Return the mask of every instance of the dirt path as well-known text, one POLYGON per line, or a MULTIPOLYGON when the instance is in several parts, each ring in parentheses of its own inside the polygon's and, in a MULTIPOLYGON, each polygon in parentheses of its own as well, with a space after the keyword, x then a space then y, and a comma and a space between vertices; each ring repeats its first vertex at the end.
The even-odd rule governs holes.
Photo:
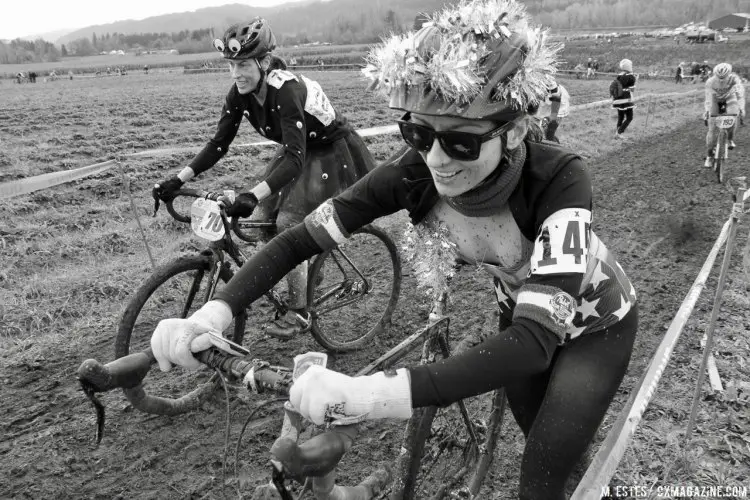
MULTIPOLYGON (((221 498, 225 411, 222 397, 205 405, 204 411, 172 418, 147 416, 130 411, 118 393, 104 398, 109 406, 106 435, 100 447, 93 448, 94 414, 75 382, 74 371, 85 357, 112 358, 111 334, 92 318, 89 329, 77 333, 84 343, 31 356, 14 347, 0 354, 0 498, 221 498)), ((619 408, 636 382, 697 273, 729 212, 731 203, 727 191, 715 183, 709 172, 700 169, 704 129, 696 127, 658 136, 639 144, 628 144, 622 151, 590 162, 595 191, 594 230, 616 254, 635 285, 641 304, 641 332, 630 370, 614 408, 619 408)), ((493 308, 490 281, 472 269, 464 270, 456 282, 454 332, 483 327, 493 308), (465 312, 483 310, 481 315, 465 312)), ((367 433, 342 472, 342 477, 361 477, 361 463, 390 459, 398 448, 399 429, 374 427, 367 433)), ((278 424, 274 422, 245 436, 239 467, 242 485, 266 482, 265 454, 278 424)), ((518 457, 521 444, 515 424, 506 424, 506 449, 490 479, 495 498, 514 498, 518 457)), ((426 318, 425 301, 407 275, 391 336, 379 344, 391 344, 419 325, 426 318)), ((250 343, 259 356, 284 360, 289 354, 316 348, 307 338, 283 344, 274 341, 250 343)), ((740 336, 750 322, 750 311, 734 307, 721 324, 728 331, 740 336)), ((249 407, 236 397, 231 406, 231 450, 249 407)), ((372 354, 366 351, 333 360, 338 370, 361 366, 372 354)), ((679 372, 672 381, 668 371, 656 397, 661 399, 676 384, 686 384, 679 372)), ((676 362, 697 366, 697 351, 687 348, 676 351, 676 362)), ((737 261, 729 287, 737 294, 742 280, 737 261)), ((733 154, 733 167, 748 162, 747 146, 733 154)), ((648 410, 645 421, 647 425, 672 416, 648 410)), ((626 462, 626 476, 638 468, 637 460, 626 462)), ((603 424, 605 431, 615 418, 614 411, 603 424)), ((702 315, 710 304, 701 300, 702 315)), ((391 226, 392 232, 400 235, 400 228, 391 226)), ((734 463, 730 456, 725 462, 730 468, 734 463)), ((747 381, 747 371, 737 374, 747 381)), ((742 244, 747 230, 740 230, 742 244)), ((721 465, 723 454, 714 457, 721 465)), ((713 278, 706 292, 712 292, 713 278)))

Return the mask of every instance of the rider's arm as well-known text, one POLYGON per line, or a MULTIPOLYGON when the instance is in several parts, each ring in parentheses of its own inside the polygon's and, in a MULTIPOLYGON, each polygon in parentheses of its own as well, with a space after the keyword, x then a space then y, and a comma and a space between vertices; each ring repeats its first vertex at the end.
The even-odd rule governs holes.
POLYGON ((226 97, 215 135, 206 145, 200 153, 192 160, 190 164, 179 173, 178 177, 184 182, 214 166, 226 153, 236 135, 243 116, 243 103, 234 85, 226 97))
POLYGON ((309 258, 346 240, 352 232, 378 218, 412 206, 403 177, 409 173, 398 165, 381 165, 336 197, 328 200, 308 215, 302 223, 280 234, 263 247, 250 258, 224 288, 215 294, 215 298, 227 303, 235 315, 263 295, 295 267, 309 258))
POLYGON ((511 325, 470 350, 442 361, 410 368, 412 402, 414 407, 434 405, 443 406, 502 386, 520 378, 543 372, 548 368, 557 347, 564 339, 566 330, 575 315, 576 301, 585 271, 588 252, 588 239, 583 232, 589 229, 576 224, 575 230, 579 231, 574 239, 561 238, 559 232, 551 243, 557 246, 550 248, 550 241, 543 236, 545 224, 566 220, 580 223, 591 216, 591 185, 589 177, 580 160, 574 159, 560 170, 535 205, 543 208, 536 213, 535 224, 539 231, 531 264, 531 276, 519 291, 511 325), (583 251, 579 265, 549 266, 550 272, 538 265, 538 259, 562 257, 567 245, 583 251))
POLYGON ((709 114, 716 95, 715 91, 713 87, 713 77, 707 80, 705 86, 705 91, 704 110, 707 116, 709 114))

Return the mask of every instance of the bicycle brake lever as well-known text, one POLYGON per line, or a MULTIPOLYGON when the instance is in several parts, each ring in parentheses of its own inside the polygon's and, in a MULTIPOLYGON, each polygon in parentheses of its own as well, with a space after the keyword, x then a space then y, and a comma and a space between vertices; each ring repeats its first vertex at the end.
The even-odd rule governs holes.
POLYGON ((279 494, 282 500, 294 500, 291 494, 284 484, 285 480, 283 465, 279 462, 275 460, 270 460, 272 467, 272 482, 274 486, 279 494))
POLYGON ((82 380, 79 380, 84 393, 95 408, 97 420, 96 429, 96 445, 98 446, 102 440, 105 422, 105 407, 96 396, 94 387, 82 380))

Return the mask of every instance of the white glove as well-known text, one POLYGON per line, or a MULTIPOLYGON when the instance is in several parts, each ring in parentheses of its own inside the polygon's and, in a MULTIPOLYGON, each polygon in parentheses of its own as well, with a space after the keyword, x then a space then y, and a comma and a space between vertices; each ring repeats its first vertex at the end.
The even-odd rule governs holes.
POLYGON ((164 372, 169 371, 174 364, 193 370, 200 368, 202 364, 192 356, 192 352, 199 352, 209 348, 211 343, 207 332, 213 330, 221 332, 228 327, 232 320, 231 310, 225 302, 214 300, 207 303, 187 319, 172 318, 160 321, 152 335, 151 342, 151 348, 160 368, 164 372))
POLYGON ((319 426, 335 418, 362 416, 366 419, 378 419, 387 418, 408 419, 412 413, 412 405, 410 379, 407 369, 399 369, 395 375, 389 376, 382 372, 367 376, 352 377, 317 366, 311 366, 293 385, 290 390, 290 403, 306 418, 319 426))

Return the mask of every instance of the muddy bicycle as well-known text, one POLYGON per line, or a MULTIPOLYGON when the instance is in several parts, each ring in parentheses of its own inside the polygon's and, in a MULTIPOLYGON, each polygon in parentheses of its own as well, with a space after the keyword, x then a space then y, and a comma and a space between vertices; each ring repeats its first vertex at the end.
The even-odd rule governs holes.
POLYGON ((710 115, 708 119, 713 121, 718 132, 716 142, 712 150, 713 155, 711 159, 711 167, 715 173, 718 182, 723 184, 725 180, 726 167, 726 163, 728 159, 729 143, 729 131, 735 127, 738 114, 719 114, 717 115, 710 115))
MULTIPOLYGON (((151 335, 160 320, 166 318, 185 318, 212 298, 218 289, 226 284, 248 257, 233 239, 233 234, 247 243, 258 243, 261 237, 257 230, 274 230, 275 223, 230 219, 218 201, 223 193, 184 189, 176 193, 177 197, 165 206, 175 220, 189 224, 196 235, 209 243, 206 249, 192 255, 183 256, 159 266, 139 287, 122 314, 115 342, 115 358, 148 348, 151 335), (181 206, 174 204, 181 198, 193 200, 187 216, 181 206)), ((398 299, 402 275, 400 258, 394 243, 384 231, 369 224, 341 245, 314 258, 308 272, 306 318, 303 333, 309 332, 322 347, 334 352, 345 352, 360 348, 387 328, 398 299)), ((184 403, 178 407, 181 413, 192 410, 210 395, 216 385, 215 376, 206 381, 202 375, 191 373, 173 374, 163 374, 157 383, 171 397, 180 392, 186 392, 184 403)), ((235 315, 226 336, 240 345, 245 337, 249 309, 235 315)), ((277 292, 269 291, 265 296, 278 317, 288 311, 287 303, 277 292)), ((132 396, 125 390, 126 397, 132 396)))
MULTIPOLYGON (((478 498, 493 458, 505 411, 504 390, 496 391, 464 400, 445 408, 429 407, 415 410, 404 431, 400 453, 394 462, 381 465, 356 487, 335 485, 336 465, 356 441, 357 427, 335 425, 332 432, 318 435, 302 444, 297 443, 303 423, 300 417, 286 404, 281 434, 271 448, 271 483, 256 488, 253 498, 304 498, 305 492, 312 492, 316 499, 360 500, 379 499, 399 500, 463 498, 478 498)), ((134 407, 145 412, 171 415, 183 412, 185 398, 171 399, 147 394, 143 381, 155 361, 149 349, 103 365, 95 360, 86 360, 78 370, 78 379, 97 412, 97 441, 101 439, 104 428, 104 409, 95 394, 117 388, 124 388, 134 407)), ((218 335, 212 335, 213 348, 194 355, 206 365, 221 372, 222 376, 257 393, 265 389, 286 395, 293 379, 292 370, 249 358, 248 351, 218 335)), ((355 374, 362 375, 393 368, 408 356, 416 354, 423 364, 451 355, 450 320, 445 314, 446 295, 442 294, 433 308, 429 323, 355 374)), ((456 351, 472 347, 463 339, 457 339, 456 351)))

